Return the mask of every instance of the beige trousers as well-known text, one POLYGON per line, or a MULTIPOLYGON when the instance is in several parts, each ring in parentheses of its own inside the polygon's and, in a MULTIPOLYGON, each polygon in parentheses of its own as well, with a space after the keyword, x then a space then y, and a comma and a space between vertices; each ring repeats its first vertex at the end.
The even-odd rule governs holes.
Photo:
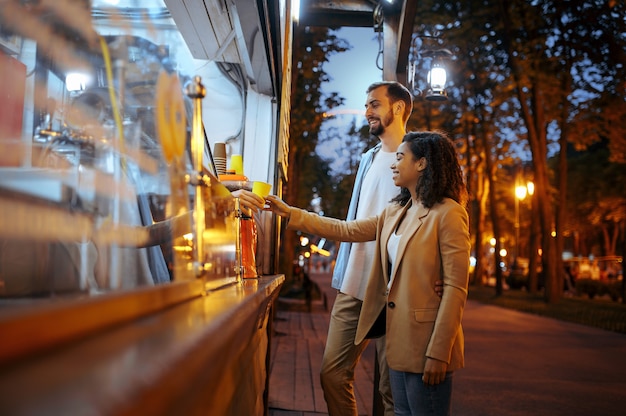
MULTIPOLYGON (((355 346, 354 342, 362 301, 338 292, 332 309, 326 345, 322 361, 321 378, 321 383, 328 408, 329 416, 358 416, 357 405, 354 390, 354 372, 361 355, 368 343, 367 341, 355 346)), ((389 378, 389 374, 385 352, 385 337, 376 340, 376 346, 378 355, 380 376, 379 387, 385 409, 385 416, 394 416, 389 378)))

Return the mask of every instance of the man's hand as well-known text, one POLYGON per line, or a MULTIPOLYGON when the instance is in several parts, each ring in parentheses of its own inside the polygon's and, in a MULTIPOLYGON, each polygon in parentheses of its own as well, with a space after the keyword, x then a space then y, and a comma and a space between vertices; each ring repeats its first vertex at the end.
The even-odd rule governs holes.
POLYGON ((431 385, 435 385, 440 383, 444 381, 445 379, 447 367, 448 363, 436 359, 427 357, 424 371, 422 380, 426 384, 431 385))
POLYGON ((275 195, 269 195, 266 200, 269 205, 270 210, 276 214, 282 217, 289 217, 291 207, 275 195))
POLYGON ((264 199, 248 190, 240 189, 232 192, 232 196, 239 198, 241 206, 246 209, 254 213, 258 212, 258 211, 263 209, 265 203, 264 199))
POLYGON ((435 280, 435 285, 434 289, 437 295, 441 298, 443 294, 443 280, 437 280, 436 282, 435 280))

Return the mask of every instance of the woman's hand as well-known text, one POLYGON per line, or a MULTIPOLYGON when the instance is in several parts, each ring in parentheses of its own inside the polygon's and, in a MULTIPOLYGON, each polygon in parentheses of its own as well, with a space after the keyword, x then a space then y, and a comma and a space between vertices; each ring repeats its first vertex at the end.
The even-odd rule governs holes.
POLYGON ((239 198, 241 206, 246 209, 252 212, 252 213, 256 213, 264 208, 265 200, 261 197, 257 195, 250 191, 244 189, 240 189, 232 192, 232 196, 239 198))
POLYGON ((275 195, 269 195, 266 200, 269 205, 270 210, 276 214, 282 217, 290 217, 290 211, 291 207, 275 195))
POLYGON ((431 358, 427 357, 424 371, 422 380, 426 384, 431 385, 435 385, 440 383, 444 381, 445 379, 447 367, 448 364, 446 362, 431 358))

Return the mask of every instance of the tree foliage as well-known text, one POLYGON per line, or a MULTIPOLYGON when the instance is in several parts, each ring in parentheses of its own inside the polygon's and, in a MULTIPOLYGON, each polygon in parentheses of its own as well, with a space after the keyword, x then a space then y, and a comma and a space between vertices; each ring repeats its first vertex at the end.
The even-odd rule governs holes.
MULTIPOLYGON (((438 33, 455 55, 448 108, 427 117, 420 113, 420 121, 429 127, 450 129, 459 140, 464 139, 470 191, 474 201, 481 201, 484 196, 476 192, 488 190, 505 196, 514 183, 501 183, 493 170, 520 164, 519 156, 532 158, 532 179, 536 186, 534 200, 542 230, 543 269, 548 279, 547 293, 549 302, 557 300, 560 290, 560 253, 562 249, 561 232, 571 213, 566 207, 568 199, 567 160, 563 151, 560 164, 547 165, 549 158, 567 147, 568 141, 581 150, 601 141, 607 141, 611 161, 623 161, 626 139, 624 117, 626 117, 624 60, 626 34, 625 7, 623 2, 587 0, 579 1, 474 0, 466 1, 421 1, 417 13, 424 24, 420 30, 438 33), (482 187, 480 172, 487 172, 489 187, 482 187), (445 114, 446 110, 455 114, 453 123, 445 114), (490 170, 480 166, 489 161, 490 170), (556 226, 557 238, 551 237, 556 226)), ((504 227, 491 226, 492 230, 501 229, 503 234, 507 233, 507 214, 491 212, 492 223, 503 222, 504 227)), ((594 195, 594 206, 607 208, 614 205, 597 200, 608 196, 594 195)), ((475 228, 480 234, 482 213, 478 211, 479 218, 474 218, 475 228)), ((596 209, 596 220, 603 215, 596 209)), ((496 239, 506 241, 506 234, 496 239)))
MULTIPOLYGON (((560 264, 564 235, 575 229, 582 230, 590 250, 597 246, 606 254, 615 249, 620 225, 623 231, 623 177, 619 175, 626 160, 626 3, 612 0, 563 1, 559 0, 425 0, 418 3, 417 15, 422 23, 415 28, 418 87, 423 88, 429 61, 422 52, 429 47, 445 47, 454 53, 450 74, 449 100, 442 104, 432 103, 416 97, 414 111, 408 124, 408 130, 441 129, 448 131, 458 144, 471 196, 472 229, 476 236, 474 252, 480 255, 490 234, 494 233, 499 245, 512 241, 513 192, 516 167, 524 164, 530 166, 526 179, 535 182, 530 230, 540 229, 540 239, 530 232, 528 253, 542 251, 543 270, 548 283, 546 293, 548 302, 557 301, 562 287, 560 264), (594 164, 594 171, 578 178, 579 160, 568 157, 567 148, 595 151, 598 144, 603 144, 603 161, 594 164), (597 172, 609 172, 621 181, 616 184, 612 177, 597 172)), ((332 179, 329 183, 336 190, 347 190, 343 183, 332 179)), ((537 269, 533 264, 535 256, 531 255, 531 274, 537 269)), ((301 102, 294 105, 294 109, 303 110, 301 102)))
MULTIPOLYGON (((294 35, 291 111, 290 126, 288 181, 283 197, 288 204, 303 208, 312 208, 311 203, 315 195, 326 195, 333 182, 328 162, 320 158, 316 153, 321 127, 326 113, 343 102, 343 98, 336 93, 324 94, 322 90, 322 84, 330 80, 329 74, 325 72, 324 65, 332 54, 346 51, 350 46, 344 39, 338 38, 330 28, 321 27, 297 26, 294 35)), ((295 249, 298 243, 295 232, 285 232, 282 244, 281 268, 290 278, 292 269, 291 264, 295 257, 295 249)))
POLYGON ((286 198, 288 203, 303 207, 309 207, 311 198, 311 189, 322 186, 329 174, 328 163, 322 160, 316 153, 321 127, 324 120, 324 114, 342 103, 344 99, 336 93, 325 95, 322 91, 322 84, 329 81, 331 77, 324 71, 324 65, 332 54, 348 50, 349 46, 345 40, 339 38, 328 28, 303 26, 296 29, 294 40, 292 90, 289 152, 290 157, 289 182, 286 198))
POLYGON ((324 209, 325 215, 337 218, 346 218, 357 170, 363 153, 367 150, 376 145, 379 141, 377 137, 370 135, 368 124, 358 126, 356 117, 350 123, 347 131, 337 127, 326 128, 324 136, 320 141, 319 146, 325 148, 325 152, 334 155, 325 161, 333 164, 331 187, 326 189, 324 209))
POLYGON ((575 256, 585 256, 590 254, 597 256, 614 255, 618 254, 617 242, 620 226, 626 222, 626 171, 623 165, 609 162, 610 152, 607 148, 607 142, 592 146, 584 152, 571 152, 568 174, 568 187, 576 191, 570 194, 567 202, 568 220, 564 225, 563 232, 567 235, 572 237, 572 244, 568 249, 575 256))

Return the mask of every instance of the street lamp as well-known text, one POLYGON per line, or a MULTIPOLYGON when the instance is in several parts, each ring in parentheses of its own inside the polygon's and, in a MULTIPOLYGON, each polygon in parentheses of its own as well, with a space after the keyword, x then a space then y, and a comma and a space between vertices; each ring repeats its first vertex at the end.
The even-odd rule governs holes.
POLYGON ((527 190, 525 186, 521 185, 517 185, 515 188, 515 221, 514 225, 515 231, 515 248, 513 264, 515 269, 517 267, 519 252, 519 230, 520 226, 519 221, 519 201, 524 199, 526 196, 527 190))
POLYGON ((519 254, 519 243, 520 221, 519 203, 526 198, 527 195, 533 195, 534 191, 534 183, 530 181, 525 185, 519 185, 518 179, 515 179, 518 183, 515 188, 515 221, 514 225, 515 231, 515 243, 514 262, 514 266, 517 267, 517 262, 519 254))

